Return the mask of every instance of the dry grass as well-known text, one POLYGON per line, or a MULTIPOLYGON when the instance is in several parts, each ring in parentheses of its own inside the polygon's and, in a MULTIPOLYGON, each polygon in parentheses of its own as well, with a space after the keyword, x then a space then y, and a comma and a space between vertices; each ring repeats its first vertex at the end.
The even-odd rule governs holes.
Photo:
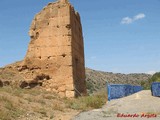
POLYGON ((64 111, 65 109, 65 107, 57 102, 58 103, 54 103, 52 107, 53 110, 64 111))
POLYGON ((90 96, 81 97, 74 99, 61 98, 56 95, 56 94, 37 89, 31 89, 29 90, 16 88, 8 87, 2 87, 4 88, 0 88, 0 120, 19 120, 22 118, 27 117, 28 112, 33 113, 35 113, 31 117, 31 119, 53 119, 57 117, 55 116, 64 115, 62 114, 73 112, 77 114, 78 111, 83 111, 101 107, 101 106, 105 104, 106 100, 106 95, 103 93, 90 96), (38 115, 38 118, 34 118, 35 116, 37 117, 38 115))
POLYGON ((98 93, 94 95, 90 96, 78 97, 80 98, 70 100, 66 100, 66 105, 67 103, 68 107, 76 110, 80 110, 85 111, 87 110, 100 108, 106 103, 107 97, 105 92, 101 92, 103 93, 98 93))
POLYGON ((33 110, 35 111, 33 112, 36 112, 42 114, 42 117, 47 117, 47 112, 45 111, 48 111, 44 108, 37 108, 33 110))
POLYGON ((19 109, 19 104, 15 103, 9 96, 0 96, 0 102, 2 106, 3 104, 3 109, 0 110, 0 120, 6 120, 15 119, 21 116, 24 112, 24 109, 23 111, 20 107, 19 109))

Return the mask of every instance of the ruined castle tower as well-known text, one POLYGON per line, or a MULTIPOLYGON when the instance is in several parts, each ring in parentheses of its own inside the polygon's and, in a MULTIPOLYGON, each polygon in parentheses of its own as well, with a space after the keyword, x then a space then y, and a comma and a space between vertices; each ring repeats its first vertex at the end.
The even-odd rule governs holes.
POLYGON ((81 94, 86 94, 85 77, 84 52, 83 37, 82 32, 82 28, 79 14, 74 9, 68 1, 69 0, 60 0, 54 3, 50 3, 40 12, 35 16, 32 22, 29 33, 31 39, 27 53, 24 60, 24 64, 28 68, 33 71, 32 73, 33 77, 35 72, 38 73, 43 73, 49 75, 52 79, 48 81, 44 82, 43 86, 48 90, 54 91, 62 96, 71 97, 77 96, 81 94))

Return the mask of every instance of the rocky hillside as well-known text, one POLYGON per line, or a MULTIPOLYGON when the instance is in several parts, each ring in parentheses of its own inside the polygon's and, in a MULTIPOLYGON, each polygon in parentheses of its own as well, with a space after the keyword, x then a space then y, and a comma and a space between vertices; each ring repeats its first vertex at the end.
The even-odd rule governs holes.
POLYGON ((119 73, 105 72, 94 70, 87 68, 86 69, 86 80, 88 92, 91 93, 98 91, 101 89, 104 89, 106 87, 106 83, 113 84, 125 84, 140 85, 141 81, 147 81, 150 77, 151 79, 151 75, 142 73, 140 74, 134 74, 136 73, 130 74, 123 74, 119 73))

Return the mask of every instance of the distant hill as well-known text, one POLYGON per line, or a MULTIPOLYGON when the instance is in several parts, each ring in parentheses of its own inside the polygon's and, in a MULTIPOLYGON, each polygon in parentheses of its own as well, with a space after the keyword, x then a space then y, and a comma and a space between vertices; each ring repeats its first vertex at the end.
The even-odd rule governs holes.
POLYGON ((142 73, 125 74, 118 73, 106 72, 94 70, 87 68, 86 69, 86 79, 87 89, 89 93, 92 93, 101 90, 99 89, 104 89, 106 87, 106 83, 111 84, 125 84, 140 85, 141 81, 147 82, 148 79, 152 77, 151 75, 142 73))

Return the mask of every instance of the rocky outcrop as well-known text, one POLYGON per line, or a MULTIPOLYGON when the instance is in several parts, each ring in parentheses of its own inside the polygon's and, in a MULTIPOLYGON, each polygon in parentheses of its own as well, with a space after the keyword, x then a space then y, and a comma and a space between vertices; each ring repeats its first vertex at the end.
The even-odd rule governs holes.
POLYGON ((3 87, 3 83, 0 79, 0 87, 3 87))
POLYGON ((21 81, 20 83, 20 86, 18 87, 23 88, 25 88, 30 89, 38 86, 42 86, 43 84, 43 82, 47 81, 45 80, 50 80, 51 78, 50 79, 49 75, 42 74, 37 76, 32 80, 25 81, 21 81))
POLYGON ((61 95, 61 96, 72 97, 84 94, 86 94, 85 78, 84 57, 84 49, 82 32, 82 28, 79 14, 74 9, 72 5, 66 0, 60 0, 54 3, 50 3, 45 7, 35 16, 33 20, 30 28, 29 33, 31 40, 28 47, 28 50, 22 65, 18 69, 26 80, 32 80, 39 74, 43 73, 48 75, 51 79, 43 83, 42 87, 49 91, 53 91, 61 95))

